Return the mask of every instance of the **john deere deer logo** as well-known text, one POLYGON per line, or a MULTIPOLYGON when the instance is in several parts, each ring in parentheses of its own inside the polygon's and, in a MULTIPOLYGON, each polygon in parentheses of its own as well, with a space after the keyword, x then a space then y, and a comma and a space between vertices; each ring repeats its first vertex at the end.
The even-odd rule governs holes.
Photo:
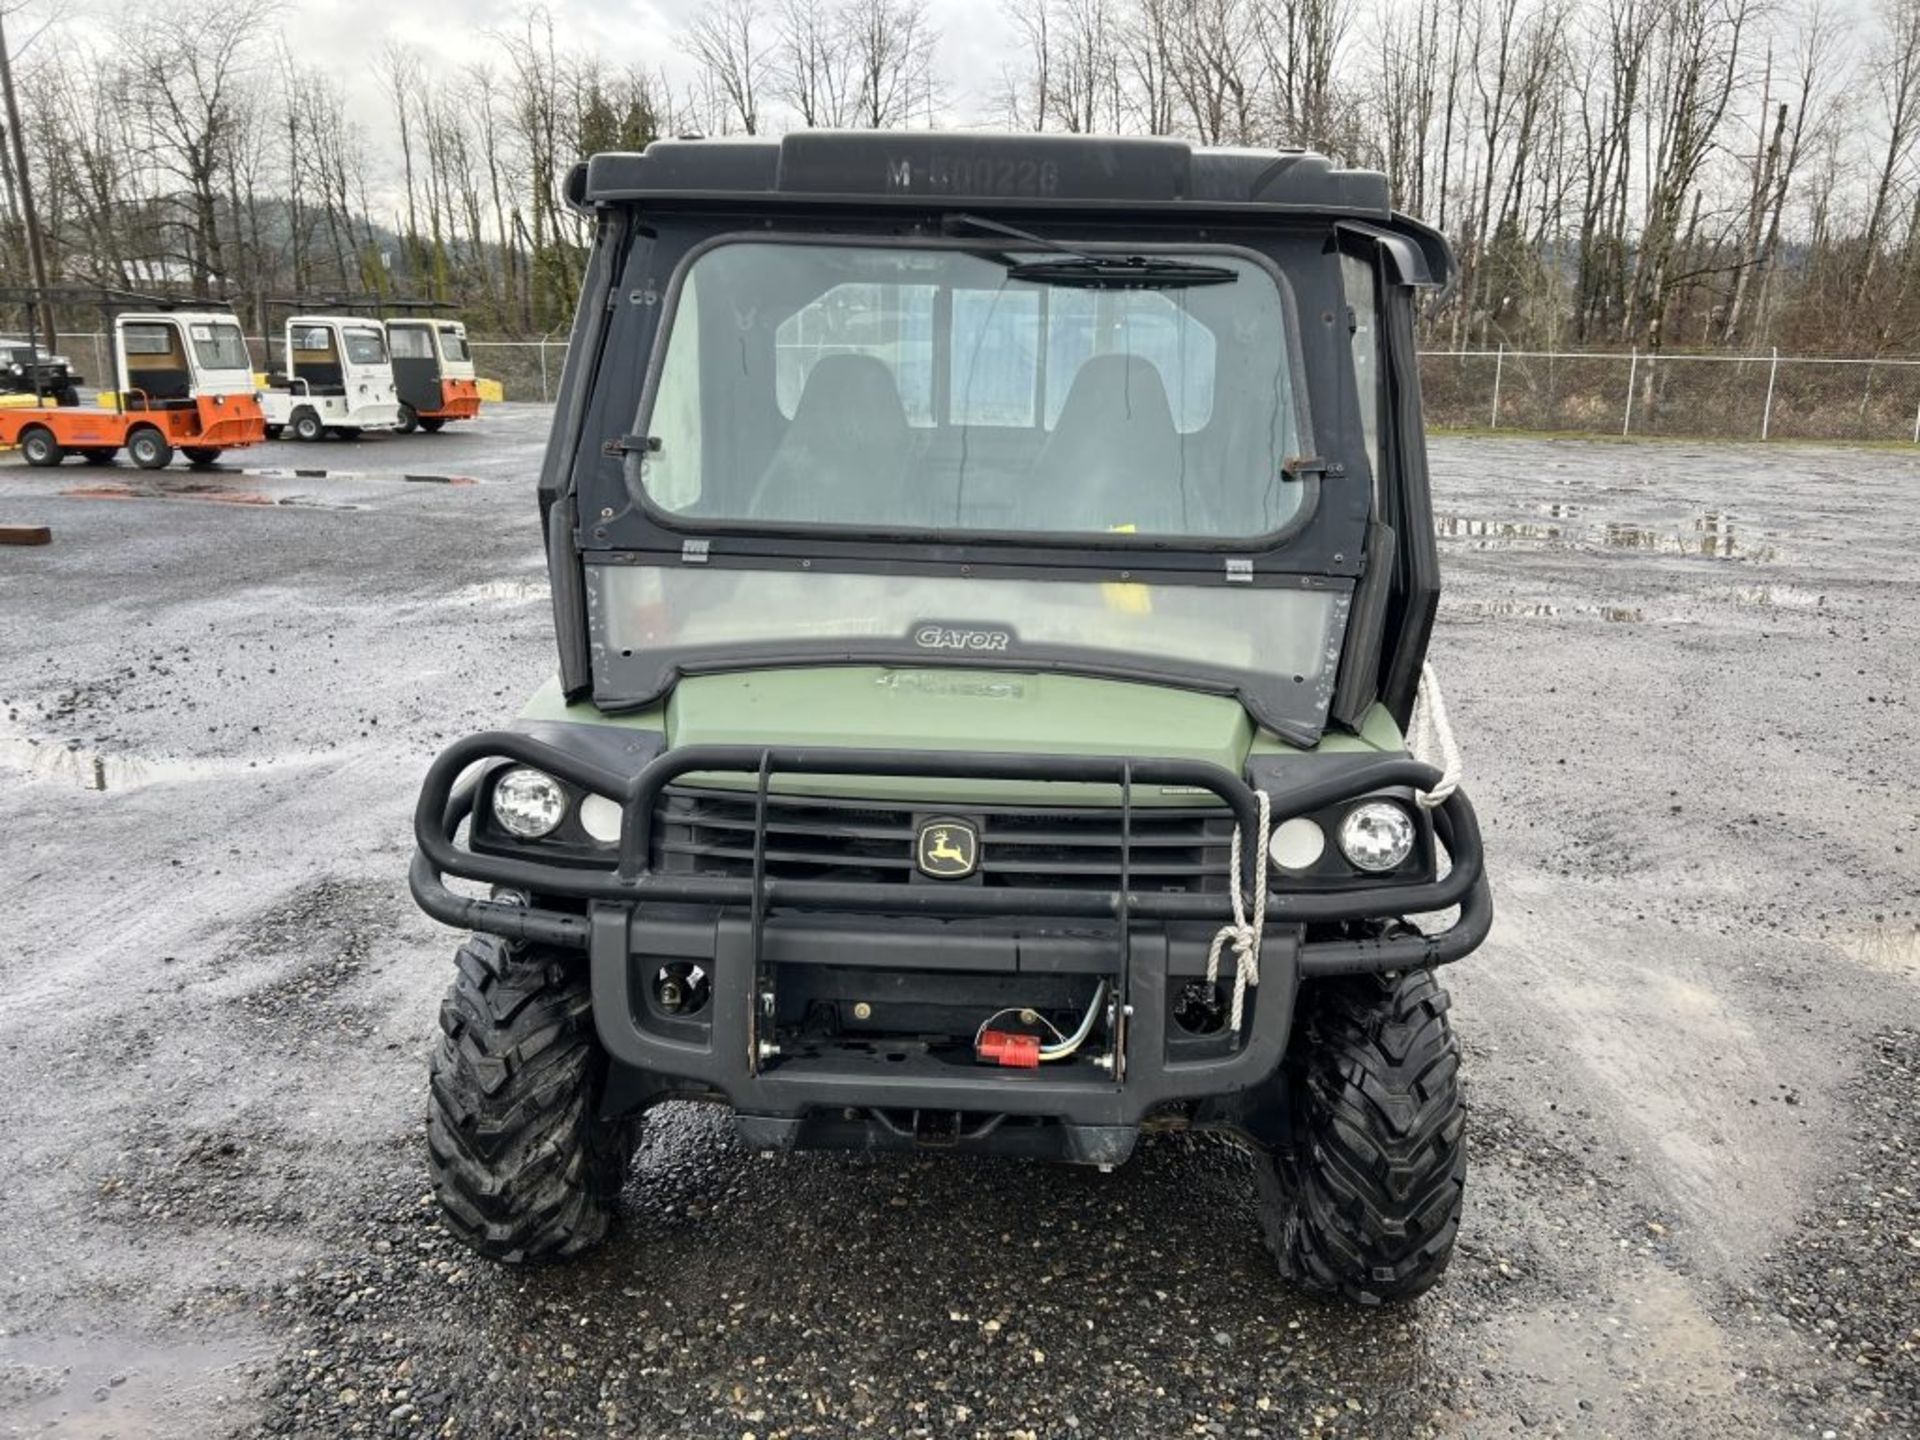
POLYGON ((928 876, 940 879, 961 879, 973 874, 979 862, 979 842, 977 830, 968 822, 951 819, 934 819, 922 823, 917 833, 916 862, 919 869, 928 876))

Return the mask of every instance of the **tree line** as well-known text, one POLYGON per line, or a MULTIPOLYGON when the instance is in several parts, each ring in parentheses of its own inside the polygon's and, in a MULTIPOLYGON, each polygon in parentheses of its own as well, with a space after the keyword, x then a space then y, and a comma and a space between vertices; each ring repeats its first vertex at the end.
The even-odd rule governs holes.
MULTIPOLYGON (((183 292, 253 305, 282 294, 396 295, 449 302, 480 332, 541 335, 565 326, 581 274, 587 230, 560 197, 574 159, 672 134, 775 133, 798 127, 981 125, 1037 131, 1179 135, 1218 145, 1305 145, 1387 173, 1398 205, 1442 228, 1460 255, 1459 282, 1423 316, 1430 342, 1456 348, 1728 348, 1868 354, 1910 351, 1920 339, 1920 0, 1195 0, 1003 0, 1006 50, 994 75, 955 79, 927 0, 714 0, 649 64, 618 64, 565 36, 542 8, 490 39, 488 59, 462 66, 389 42, 374 57, 382 113, 360 113, 337 79, 285 47, 282 0, 129 4, 111 42, 57 17, 13 41, 24 147, 55 282, 183 292)), ((0 279, 25 283, 19 190, 9 147, 0 147, 0 279)))

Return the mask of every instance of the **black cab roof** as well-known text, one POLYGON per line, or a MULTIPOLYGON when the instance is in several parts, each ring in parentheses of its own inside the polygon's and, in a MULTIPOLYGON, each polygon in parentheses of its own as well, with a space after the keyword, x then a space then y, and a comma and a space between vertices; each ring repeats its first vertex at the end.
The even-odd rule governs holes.
POLYGON ((950 209, 960 206, 1029 211, 1063 209, 1141 216, 1208 213, 1242 219, 1326 217, 1412 241, 1427 273, 1404 277, 1411 283, 1441 284, 1453 273, 1450 252, 1438 232, 1392 210, 1386 177, 1377 171, 1345 168, 1323 155, 1300 149, 1214 148, 1175 138, 973 132, 807 131, 775 139, 750 137, 658 140, 641 153, 602 153, 575 169, 568 182, 568 198, 582 210, 621 204, 950 209))

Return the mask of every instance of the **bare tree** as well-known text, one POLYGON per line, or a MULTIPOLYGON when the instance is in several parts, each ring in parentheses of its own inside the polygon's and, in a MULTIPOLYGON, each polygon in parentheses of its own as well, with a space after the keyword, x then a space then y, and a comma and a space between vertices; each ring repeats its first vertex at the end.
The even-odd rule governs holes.
POLYGON ((712 89, 724 98, 745 134, 758 134, 761 123, 760 102, 771 77, 773 62, 761 25, 762 17, 758 0, 719 0, 701 11, 685 34, 685 42, 712 89))
POLYGON ((783 0, 775 20, 776 52, 771 68, 776 96, 788 106, 804 128, 841 127, 851 123, 858 99, 855 50, 848 40, 840 14, 808 0, 783 0))
POLYGON ((1884 0, 1878 9, 1879 33, 1867 67, 1881 106, 1884 138, 1874 178, 1872 196, 1862 238, 1863 261, 1853 300, 1856 306, 1864 303, 1877 267, 1886 221, 1897 183, 1902 183, 1912 166, 1916 138, 1920 138, 1920 0, 1884 0))
POLYGON ((846 0, 840 15, 845 38, 853 57, 856 86, 855 122, 874 130, 929 122, 940 93, 933 74, 938 35, 930 20, 926 0, 846 0))
POLYGON ((248 98, 245 92, 257 81, 261 39, 280 7, 277 0, 243 0, 210 10, 186 0, 163 0, 147 10, 141 35, 129 46, 132 97, 144 131, 146 160, 178 186, 184 217, 171 228, 178 237, 171 256, 186 265, 194 293, 205 296, 227 281, 226 239, 218 219, 231 138, 248 98))
POLYGON ((419 55, 409 46, 389 40, 383 48, 375 69, 393 109, 401 150, 406 218, 405 236, 409 266, 417 269, 422 258, 416 194, 414 158, 414 117, 426 94, 419 55))

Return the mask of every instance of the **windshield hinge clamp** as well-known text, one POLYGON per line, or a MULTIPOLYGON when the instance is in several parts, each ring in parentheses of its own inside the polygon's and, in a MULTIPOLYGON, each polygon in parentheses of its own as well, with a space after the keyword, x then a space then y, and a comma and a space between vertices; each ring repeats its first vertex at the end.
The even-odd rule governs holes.
POLYGON ((1225 577, 1228 583, 1251 583, 1253 579, 1253 561, 1247 558, 1226 558, 1225 563, 1225 577))
POLYGON ((1301 481, 1311 478, 1323 479, 1330 474, 1340 474, 1343 467, 1333 465, 1324 459, 1316 456, 1295 456, 1287 459, 1281 465, 1281 479, 1289 481, 1301 481))
POLYGON ((682 564, 706 564, 710 556, 710 541, 703 539, 685 539, 681 551, 682 564))
POLYGON ((602 454, 610 458, 620 458, 630 453, 657 454, 663 448, 659 436, 624 435, 605 441, 602 446, 602 454))

